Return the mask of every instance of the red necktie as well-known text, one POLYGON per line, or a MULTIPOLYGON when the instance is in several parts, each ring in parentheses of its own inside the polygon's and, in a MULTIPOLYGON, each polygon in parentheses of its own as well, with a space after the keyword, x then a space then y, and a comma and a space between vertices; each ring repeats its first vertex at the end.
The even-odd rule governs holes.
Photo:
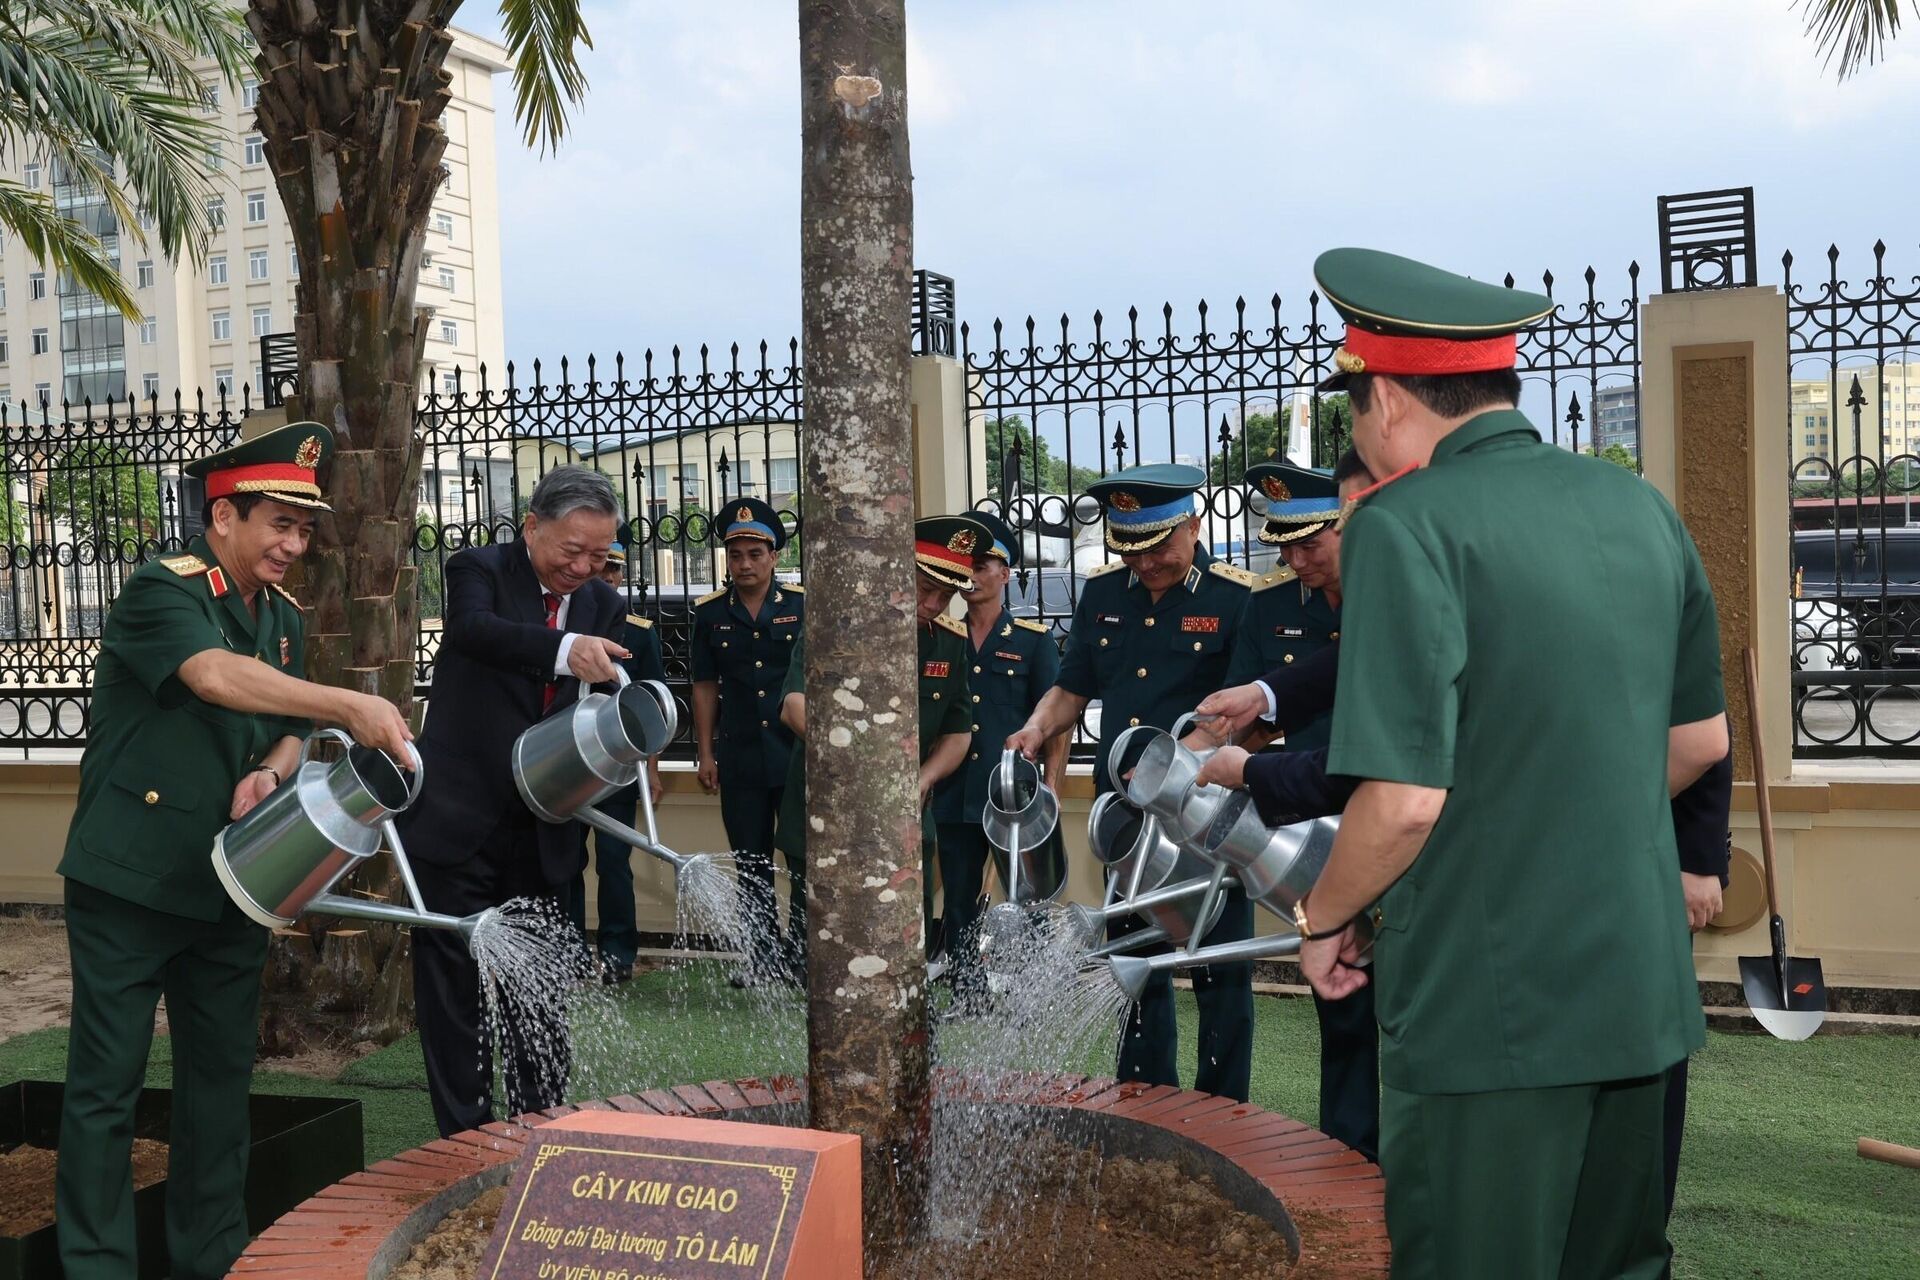
MULTIPOLYGON (((545 624, 548 629, 557 629, 558 614, 562 603, 562 597, 552 592, 544 592, 544 604, 546 617, 545 624)), ((557 678, 550 678, 545 686, 543 696, 543 715, 550 710, 557 694, 557 678)))

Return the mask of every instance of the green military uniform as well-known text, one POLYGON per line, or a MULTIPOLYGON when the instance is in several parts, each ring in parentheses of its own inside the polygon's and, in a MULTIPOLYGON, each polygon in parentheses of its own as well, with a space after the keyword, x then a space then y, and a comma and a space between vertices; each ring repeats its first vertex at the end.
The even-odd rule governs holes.
MULTIPOLYGON (((569 914, 577 929, 585 931, 585 885, 586 845, 591 832, 596 854, 598 924, 595 942, 608 976, 621 980, 631 974, 639 944, 630 845, 578 822, 580 865, 569 890, 569 914)), ((628 614, 618 642, 632 655, 619 661, 632 680, 666 681, 659 636, 652 620, 636 613, 628 614)), ((595 808, 631 828, 637 824, 639 780, 595 802, 595 808)), ((626 565, 625 548, 616 542, 609 550, 608 565, 626 565)))
MULTIPOLYGON (((989 776, 998 766, 1006 739, 1020 729, 1058 675, 1059 651, 1046 624, 1010 615, 1003 606, 978 647, 974 642, 970 618, 962 621, 972 712, 969 727, 973 737, 966 762, 935 788, 932 809, 938 832, 938 854, 944 897, 943 924, 948 943, 953 987, 956 993, 978 998, 984 992, 973 934, 989 848, 982 824, 989 776)), ((972 515, 994 534, 990 553, 1018 569, 1022 557, 1019 541, 999 517, 975 511, 972 515)), ((1064 846, 1057 828, 1047 848, 1064 869, 1064 846)), ((1006 886, 1005 854, 996 854, 1006 886)))
MULTIPOLYGON (((278 585, 258 589, 249 608, 204 537, 195 537, 185 552, 146 563, 130 576, 109 611, 96 664, 89 728, 76 809, 62 861, 73 977, 73 1006, 59 1150, 57 1218, 61 1259, 69 1280, 125 1280, 137 1273, 131 1158, 134 1108, 141 1091, 158 999, 166 996, 174 1068, 167 1202, 167 1236, 173 1277, 221 1277, 250 1237, 243 1203, 249 1142, 247 1097, 255 1049, 258 993, 268 934, 235 906, 219 884, 210 856, 216 834, 227 825, 236 786, 279 741, 311 732, 309 721, 234 711, 199 699, 178 675, 186 660, 211 649, 246 655, 297 678, 302 674, 303 627, 300 609, 278 585)), ((188 468, 191 475, 302 463, 307 481, 280 479, 263 496, 293 505, 321 506, 310 476, 332 442, 324 427, 302 423, 282 428, 188 468)))
MULTIPOLYGON (((1422 850, 1374 911, 1377 1012, 1382 1035, 1383 1149, 1395 1275, 1658 1276, 1664 1266, 1660 1074, 1703 1041, 1666 784, 1668 729, 1723 710, 1713 601, 1697 553, 1674 511, 1652 487, 1624 470, 1547 445, 1517 410, 1474 415, 1439 440, 1426 467, 1386 482, 1353 513, 1343 536, 1344 633, 1329 771, 1447 791, 1444 807, 1422 850)), ((1479 284, 1392 256, 1346 249, 1321 257, 1315 274, 1350 326, 1338 366, 1346 375, 1511 368, 1513 332, 1551 308, 1546 298, 1479 284)), ((1357 439, 1368 448, 1367 411, 1357 404, 1357 439)))
MULTIPOLYGON (((1320 1039, 1319 1128, 1373 1160, 1378 1160, 1379 1136, 1378 1038, 1373 1005, 1374 989, 1370 984, 1335 1002, 1313 994, 1320 1039)), ((1236 687, 1287 667, 1339 640, 1340 612, 1326 592, 1305 587, 1293 569, 1283 564, 1262 577, 1253 587, 1237 634, 1226 684, 1236 687)), ((1329 532, 1339 513, 1338 487, 1331 472, 1272 462, 1248 467, 1245 478, 1267 501, 1259 541, 1282 548, 1329 532)), ((1268 751, 1315 751, 1328 745, 1332 716, 1323 714, 1304 726, 1285 726, 1285 740, 1269 747, 1268 751)))
MULTIPOLYGON (((1217 561, 1198 546, 1189 573, 1156 601, 1124 563, 1116 560, 1086 576, 1056 684, 1071 694, 1101 701, 1101 737, 1094 774, 1097 791, 1111 788, 1107 759, 1113 739, 1133 724, 1170 729, 1176 719, 1225 685, 1228 662, 1254 574, 1217 561)), ((1196 1089, 1245 1101, 1249 1094, 1253 1027, 1250 964, 1213 964, 1190 970, 1201 1015, 1196 1089)), ((1192 493, 1205 479, 1197 468, 1162 464, 1128 469, 1088 488, 1106 510, 1108 546, 1125 553, 1151 551, 1192 514, 1192 493)), ((1124 1028, 1117 1069, 1121 1079, 1178 1085, 1177 1038, 1170 976, 1155 973, 1124 1028)), ((1252 935, 1252 909, 1242 890, 1228 893, 1220 919, 1203 941, 1207 944, 1241 940, 1252 935)), ((1116 936, 1142 926, 1132 919, 1109 927, 1116 936)))
MULTIPOLYGON (((932 626, 917 628, 919 742, 919 759, 924 762, 939 736, 968 732, 970 699, 964 627, 944 614, 932 626)), ((789 945, 796 960, 804 962, 806 943, 804 922, 806 847, 806 808, 805 749, 793 750, 775 832, 775 845, 786 858, 794 888, 796 911, 789 924, 789 945)), ((804 692, 804 643, 795 644, 794 658, 779 696, 804 692)), ((931 805, 921 815, 923 863, 928 852, 937 849, 937 838, 931 805)), ((923 912, 931 934, 932 896, 930 868, 923 868, 923 912)))
MULTIPOLYGON (((691 681, 717 683, 719 706, 712 750, 718 771, 721 815, 729 842, 738 855, 742 909, 748 925, 759 933, 759 949, 769 950, 779 934, 772 861, 775 814, 779 811, 796 738, 778 719, 778 699, 803 628, 805 600, 803 587, 772 581, 757 612, 747 607, 734 587, 708 593, 695 602, 690 664, 691 681)), ((753 497, 727 501, 710 519, 722 544, 737 538, 764 541, 776 554, 788 539, 784 526, 769 504, 753 497)), ((803 884, 795 878, 789 885, 789 932, 796 928, 804 906, 803 884)))

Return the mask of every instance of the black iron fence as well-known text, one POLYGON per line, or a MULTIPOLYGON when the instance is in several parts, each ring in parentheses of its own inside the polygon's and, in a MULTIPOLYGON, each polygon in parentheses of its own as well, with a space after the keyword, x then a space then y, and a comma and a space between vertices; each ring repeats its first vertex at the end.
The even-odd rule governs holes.
MULTIPOLYGON (((1341 333, 1338 320, 1315 294, 1291 311, 1277 296, 1255 309, 1239 299, 1224 317, 1202 304, 1177 328, 1173 308, 1084 324, 958 325, 952 280, 924 273, 916 282, 915 352, 957 356, 964 373, 968 495, 974 506, 1004 513, 1024 537, 1028 566, 1009 587, 1013 609, 1065 629, 1084 573, 1107 558, 1086 486, 1104 473, 1143 462, 1188 460, 1208 472, 1203 509, 1208 543, 1225 559, 1263 569, 1272 555, 1251 535, 1260 511, 1239 480, 1247 464, 1279 453, 1327 467, 1349 443, 1345 397, 1317 395, 1341 333)), ((623 496, 633 605, 657 621, 671 682, 685 702, 692 601, 719 585, 723 566, 705 515, 726 495, 763 496, 796 528, 804 381, 796 342, 545 366, 455 382, 426 396, 417 413, 422 462, 414 547, 422 597, 417 672, 421 693, 430 692, 447 556, 464 546, 515 537, 533 483, 555 464, 579 461, 607 472, 623 496)), ((1907 507, 1920 481, 1920 359, 1906 360, 1920 330, 1920 290, 1888 274, 1877 246, 1872 278, 1857 288, 1841 278, 1834 251, 1823 283, 1802 284, 1784 258, 1793 362, 1796 743, 1801 754, 1920 754, 1920 532, 1907 507)), ((179 549, 198 530, 201 492, 182 464, 237 439, 251 392, 231 399, 0 409, 0 751, 82 746, 92 665, 105 613, 128 573, 146 558, 179 549)), ((1555 443, 1638 465, 1640 267, 1605 286, 1590 268, 1570 292, 1549 273, 1538 284, 1558 302, 1554 313, 1521 336, 1522 405, 1555 443)), ((262 349, 274 400, 289 389, 283 351, 262 349)), ((803 533, 782 557, 782 576, 800 576, 803 533)))

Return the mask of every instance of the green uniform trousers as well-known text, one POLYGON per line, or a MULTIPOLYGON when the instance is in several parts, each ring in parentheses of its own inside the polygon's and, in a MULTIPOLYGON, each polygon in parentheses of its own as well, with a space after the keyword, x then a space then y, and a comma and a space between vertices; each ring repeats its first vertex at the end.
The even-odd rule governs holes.
POLYGON ((1454 1095, 1413 1094, 1386 1087, 1382 1102, 1382 1158, 1394 1280, 1507 1277, 1530 1280, 1615 1280, 1660 1277, 1667 1264, 1663 1184, 1664 1075, 1599 1084, 1454 1095))
POLYGON ((172 1110, 166 1200, 167 1239, 173 1280, 213 1280, 224 1275, 250 1239, 244 1202, 249 1144, 248 1095, 257 1039, 257 1009, 268 934, 228 903, 219 923, 207 923, 157 911, 68 879, 66 887, 66 919, 73 977, 70 1045, 60 1130, 56 1209, 60 1258, 68 1280, 124 1280, 137 1274, 131 1159, 135 1107, 142 1089, 158 999, 166 996, 173 1060, 172 1110))

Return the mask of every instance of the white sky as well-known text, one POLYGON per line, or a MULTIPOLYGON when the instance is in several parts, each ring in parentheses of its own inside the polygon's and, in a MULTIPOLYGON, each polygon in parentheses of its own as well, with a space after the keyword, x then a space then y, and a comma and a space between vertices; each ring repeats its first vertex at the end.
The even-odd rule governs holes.
MULTIPOLYGON (((1176 304, 1176 330, 1192 332, 1192 302, 1204 296, 1221 316, 1238 293, 1262 304, 1277 289, 1298 318, 1314 254, 1339 243, 1388 248, 1487 278, 1511 271, 1529 284, 1547 267, 1570 286, 1591 262, 1604 292, 1624 295, 1626 262, 1639 258, 1646 290, 1657 289, 1655 198, 1664 193, 1754 185, 1763 282, 1776 282, 1783 248, 1817 271, 1830 241, 1843 248, 1843 274, 1867 275, 1873 240, 1885 238, 1894 275, 1920 272, 1920 31, 1908 31, 1886 62, 1841 85, 1822 63, 1789 0, 1460 0, 1446 5, 1300 3, 1296 0, 909 0, 909 88, 919 264, 956 277, 960 315, 979 333, 992 319, 1086 317, 1176 304)), ((532 358, 786 339, 798 333, 798 49, 794 0, 718 0, 698 5, 590 3, 589 96, 560 155, 543 159, 521 146, 503 77, 500 155, 508 355, 525 368, 532 358)), ((497 36, 496 15, 474 0, 460 24, 497 36)))

